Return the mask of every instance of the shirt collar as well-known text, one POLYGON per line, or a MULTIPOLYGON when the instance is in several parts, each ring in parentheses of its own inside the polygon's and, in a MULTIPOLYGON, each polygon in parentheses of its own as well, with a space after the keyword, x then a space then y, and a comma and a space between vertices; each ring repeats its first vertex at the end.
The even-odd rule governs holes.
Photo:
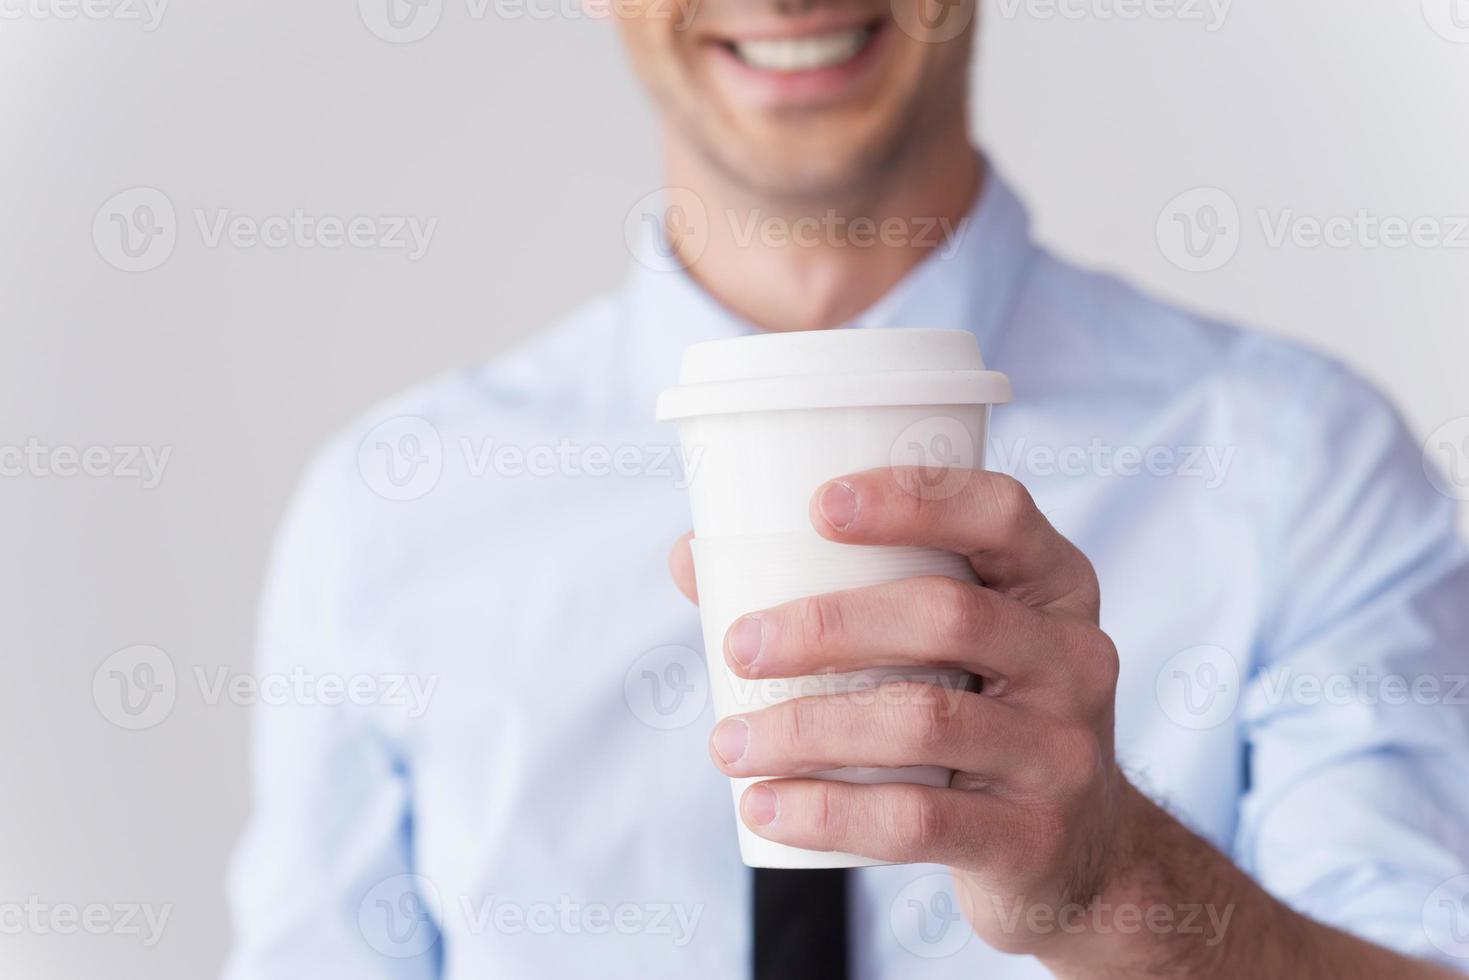
MULTIPOLYGON (((982 191, 948 243, 932 252, 885 296, 844 326, 849 328, 906 327, 945 327, 972 331, 986 354, 999 343, 1033 254, 1027 212, 1002 178, 986 163, 982 191)), ((711 297, 693 278, 671 261, 656 222, 643 222, 633 247, 635 259, 626 294, 630 367, 660 390, 676 384, 682 351, 689 344, 762 332, 711 297)))

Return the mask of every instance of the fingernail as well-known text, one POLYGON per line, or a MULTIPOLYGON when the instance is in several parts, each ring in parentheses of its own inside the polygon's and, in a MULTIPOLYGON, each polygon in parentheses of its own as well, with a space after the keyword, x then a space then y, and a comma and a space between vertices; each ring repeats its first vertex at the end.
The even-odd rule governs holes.
POLYGON ((714 750, 725 765, 732 765, 744 757, 749 743, 749 726, 743 719, 731 718, 720 723, 714 731, 712 738, 714 750))
POLYGON ((847 482, 835 481, 828 484, 823 490, 819 499, 819 509, 822 516, 834 529, 841 531, 847 530, 855 521, 858 511, 858 499, 855 491, 847 482))
POLYGON ((729 631, 726 642, 728 652, 731 658, 743 668, 748 668, 759 658, 763 644, 763 624, 758 616, 744 616, 729 631))
POLYGON ((779 806, 777 793, 764 783, 760 783, 749 790, 744 797, 743 810, 747 824, 757 827, 767 826, 777 818, 779 806))

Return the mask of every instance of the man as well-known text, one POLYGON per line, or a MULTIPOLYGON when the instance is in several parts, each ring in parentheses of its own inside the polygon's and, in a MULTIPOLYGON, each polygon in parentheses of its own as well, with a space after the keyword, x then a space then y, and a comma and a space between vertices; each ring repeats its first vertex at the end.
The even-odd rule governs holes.
POLYGON ((316 462, 284 528, 265 602, 260 669, 368 682, 365 697, 263 710, 256 728, 255 817, 232 880, 239 932, 231 978, 744 977, 753 969, 752 873, 739 864, 724 776, 772 777, 743 796, 738 817, 770 840, 900 862, 843 877, 850 975, 860 977, 1433 977, 1466 963, 1469 726, 1462 698, 1469 570, 1448 503, 1424 478, 1418 451, 1382 399, 1334 363, 1285 344, 1194 319, 1057 261, 1029 242, 1021 205, 969 146, 965 90, 974 28, 966 5, 706 1, 691 10, 652 0, 619 18, 629 53, 662 113, 667 194, 628 287, 482 369, 428 386, 374 412, 316 462), (721 654, 737 672, 760 679, 895 663, 963 665, 985 683, 939 712, 928 699, 806 700, 727 720, 710 733, 695 611, 666 580, 667 546, 677 587, 694 599, 685 495, 666 465, 674 434, 650 418, 686 344, 759 331, 918 326, 967 328, 1016 386, 1016 404, 996 413, 992 465, 952 497, 912 493, 915 470, 845 474, 812 493, 812 525, 836 542, 937 546, 967 556, 986 588, 925 579, 768 609, 732 629, 721 654), (950 789, 831 784, 801 777, 835 767, 912 764, 957 769, 950 789))

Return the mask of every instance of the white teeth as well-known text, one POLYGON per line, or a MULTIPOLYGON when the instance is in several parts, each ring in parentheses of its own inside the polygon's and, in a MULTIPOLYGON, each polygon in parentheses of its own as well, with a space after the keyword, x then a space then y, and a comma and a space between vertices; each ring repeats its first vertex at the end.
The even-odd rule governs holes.
POLYGON ((837 66, 850 60, 860 52, 868 41, 870 31, 864 27, 825 34, 794 38, 736 41, 734 47, 739 57, 749 65, 760 70, 783 72, 809 71, 837 66))

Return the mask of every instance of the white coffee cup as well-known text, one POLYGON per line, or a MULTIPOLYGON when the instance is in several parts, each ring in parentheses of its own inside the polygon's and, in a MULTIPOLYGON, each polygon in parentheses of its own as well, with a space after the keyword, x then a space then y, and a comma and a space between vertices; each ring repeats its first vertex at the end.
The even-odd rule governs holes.
MULTIPOLYGON (((808 517, 812 496, 825 482, 852 473, 894 466, 922 466, 930 478, 914 491, 926 496, 953 495, 982 467, 991 406, 1011 400, 1010 383, 1003 374, 986 370, 975 336, 964 331, 906 328, 836 330, 757 335, 694 345, 684 353, 679 385, 661 394, 658 420, 678 422, 689 484, 695 535, 693 550, 713 700, 718 718, 755 711, 794 697, 836 694, 877 702, 887 681, 907 678, 932 684, 931 696, 957 696, 973 679, 963 672, 921 668, 894 668, 784 680, 747 681, 729 671, 723 655, 725 634, 739 617, 805 597, 935 574, 977 582, 966 558, 925 548, 843 545, 819 536, 808 517)), ((766 840, 738 822, 742 860, 751 867, 808 869, 871 866, 885 863, 850 854, 803 850, 766 840)), ((934 766, 896 769, 841 769, 817 777, 860 783, 913 783, 947 787, 953 773, 934 766)), ((736 806, 745 789, 760 779, 732 779, 736 806)))

